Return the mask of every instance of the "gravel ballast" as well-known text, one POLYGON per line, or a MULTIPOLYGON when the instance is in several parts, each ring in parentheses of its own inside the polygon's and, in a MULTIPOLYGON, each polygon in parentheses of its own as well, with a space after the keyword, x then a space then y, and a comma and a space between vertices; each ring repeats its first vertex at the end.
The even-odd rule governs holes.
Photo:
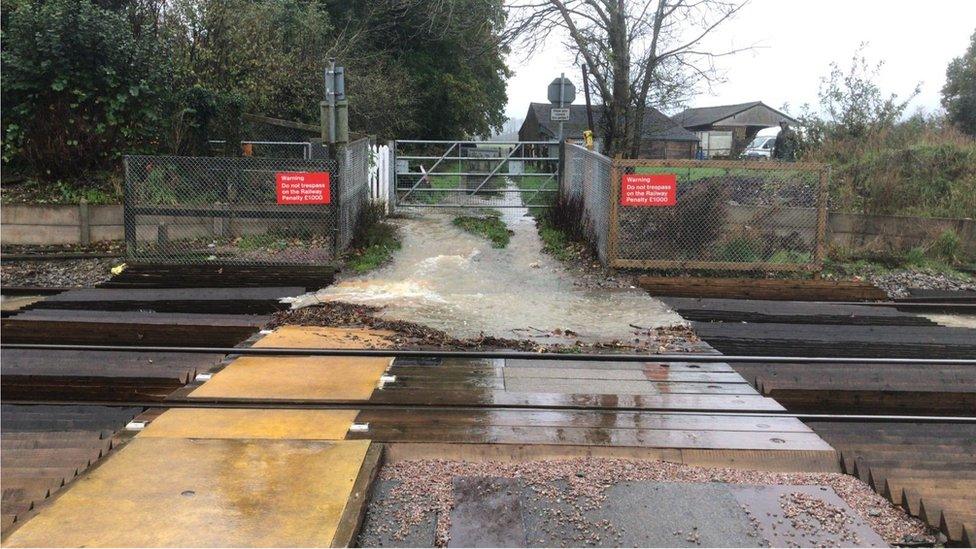
MULTIPOLYGON (((593 524, 586 516, 605 502, 609 489, 622 483, 648 481, 672 483, 709 483, 763 486, 803 486, 816 485, 829 487, 857 514, 856 518, 868 525, 889 544, 916 543, 920 540, 935 542, 936 535, 920 521, 908 515, 852 476, 836 473, 778 473, 721 468, 705 468, 663 461, 596 458, 563 459, 521 462, 425 460, 400 461, 384 466, 379 475, 380 482, 393 486, 370 503, 360 540, 367 542, 385 538, 400 542, 416 535, 416 529, 424 524, 436 523, 435 546, 448 546, 451 529, 455 479, 462 477, 516 479, 529 487, 537 498, 548 503, 551 509, 542 511, 555 516, 560 530, 574 533, 567 543, 574 546, 597 545, 621 536, 613 523, 603 520, 593 524)), ((791 521, 802 515, 817 518, 816 527, 836 535, 847 536, 842 528, 852 517, 799 492, 780 499, 783 520, 791 521)), ((683 533, 694 542, 696 524, 688 524, 683 533)), ((811 529, 810 523, 796 523, 798 529, 811 529)))
POLYGON ((5 262, 0 265, 0 275, 4 286, 67 287, 90 287, 107 280, 112 277, 110 269, 124 262, 122 258, 109 258, 105 259, 47 260, 29 260, 5 262))

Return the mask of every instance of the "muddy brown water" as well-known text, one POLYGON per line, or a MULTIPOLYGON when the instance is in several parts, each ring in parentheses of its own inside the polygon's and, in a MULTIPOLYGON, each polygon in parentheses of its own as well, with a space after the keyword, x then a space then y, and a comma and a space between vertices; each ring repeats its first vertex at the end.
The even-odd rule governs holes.
POLYGON ((511 241, 505 249, 494 249, 486 239, 463 231, 451 224, 456 212, 437 212, 393 220, 399 227, 403 245, 388 265, 365 275, 345 277, 329 287, 300 299, 296 307, 322 301, 339 301, 384 307, 380 317, 416 322, 442 330, 458 338, 476 337, 480 334, 553 343, 627 341, 635 339, 636 325, 644 329, 684 324, 684 320, 662 303, 638 288, 611 289, 587 287, 555 259, 542 252, 542 243, 533 219, 522 208, 503 209, 503 217, 512 232, 511 241))

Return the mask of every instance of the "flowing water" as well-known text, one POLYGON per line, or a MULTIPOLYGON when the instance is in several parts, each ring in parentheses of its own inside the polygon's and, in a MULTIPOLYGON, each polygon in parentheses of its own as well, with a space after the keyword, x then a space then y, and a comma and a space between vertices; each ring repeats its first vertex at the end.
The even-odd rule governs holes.
POLYGON ((553 258, 543 253, 535 222, 522 207, 501 209, 503 219, 513 233, 509 245, 503 249, 492 248, 486 239, 463 231, 452 224, 455 213, 425 213, 421 216, 391 220, 399 226, 403 246, 388 265, 365 275, 346 278, 300 301, 305 304, 316 301, 339 301, 385 307, 380 316, 425 324, 460 338, 476 337, 480 334, 515 339, 529 339, 552 343, 633 340, 637 326, 645 329, 680 324, 685 322, 662 303, 636 288, 616 289, 582 287, 574 275, 553 258))

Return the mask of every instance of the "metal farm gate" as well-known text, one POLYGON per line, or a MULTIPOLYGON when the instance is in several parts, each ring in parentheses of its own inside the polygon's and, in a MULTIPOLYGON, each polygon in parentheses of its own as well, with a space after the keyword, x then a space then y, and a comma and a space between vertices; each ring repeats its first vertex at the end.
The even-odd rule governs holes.
POLYGON ((398 140, 394 142, 393 153, 394 183, 391 187, 390 201, 396 210, 413 210, 425 208, 464 208, 483 209, 506 208, 547 208, 553 205, 558 194, 559 142, 398 140))

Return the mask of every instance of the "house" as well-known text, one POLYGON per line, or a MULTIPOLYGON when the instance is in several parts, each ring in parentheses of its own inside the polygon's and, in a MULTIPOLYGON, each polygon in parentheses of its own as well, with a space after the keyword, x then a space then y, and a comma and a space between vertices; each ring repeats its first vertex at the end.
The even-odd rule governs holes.
MULTIPOLYGON (((640 152, 640 158, 694 158, 697 151, 698 135, 684 129, 669 117, 655 109, 648 107, 645 117, 640 152)), ((531 103, 527 114, 519 132, 519 141, 545 141, 559 139, 559 122, 550 120, 550 113, 553 106, 548 103, 531 103)), ((575 141, 583 141, 583 133, 588 127, 586 105, 569 105, 570 116, 568 121, 563 122, 563 138, 575 141)), ((605 111, 602 105, 593 105, 594 137, 599 146, 602 141, 603 122, 605 111)))
POLYGON ((797 125, 797 120, 782 112, 772 108, 759 101, 746 103, 708 107, 690 108, 672 117, 685 129, 696 133, 699 138, 703 158, 718 157, 737 157, 753 139, 759 131, 765 128, 776 126, 783 121, 797 125))

